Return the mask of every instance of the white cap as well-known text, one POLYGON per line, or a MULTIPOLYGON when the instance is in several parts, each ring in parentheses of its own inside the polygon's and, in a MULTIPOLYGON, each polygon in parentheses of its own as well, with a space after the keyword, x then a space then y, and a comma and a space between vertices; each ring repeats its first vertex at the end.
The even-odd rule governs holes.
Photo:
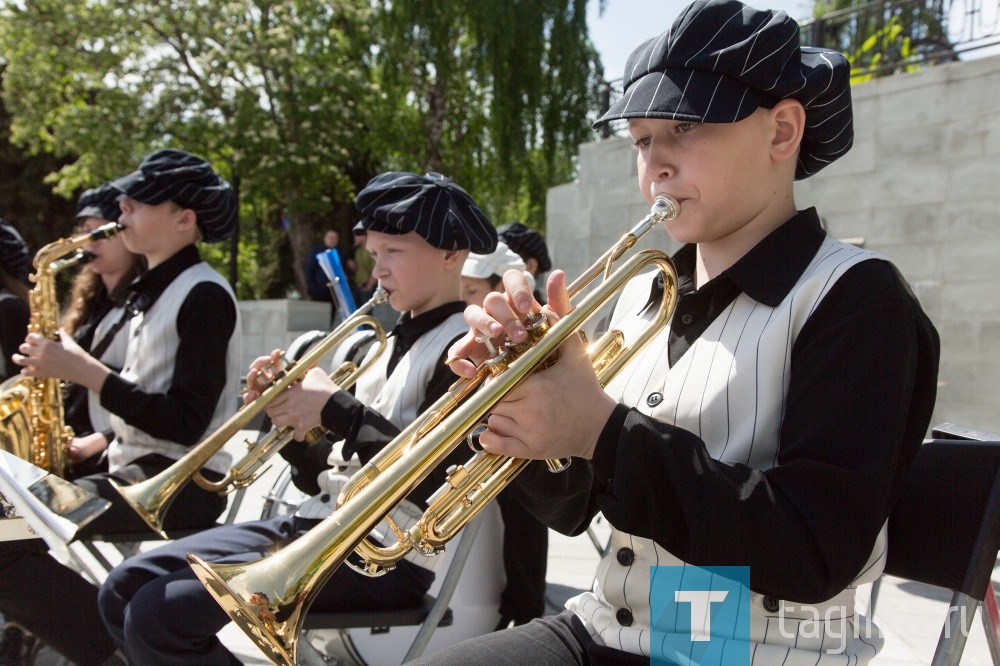
POLYGON ((526 267, 524 261, 503 242, 499 242, 495 251, 488 254, 482 254, 470 253, 463 266, 461 275, 465 277, 485 279, 493 275, 500 277, 507 271, 513 269, 524 271, 526 267))

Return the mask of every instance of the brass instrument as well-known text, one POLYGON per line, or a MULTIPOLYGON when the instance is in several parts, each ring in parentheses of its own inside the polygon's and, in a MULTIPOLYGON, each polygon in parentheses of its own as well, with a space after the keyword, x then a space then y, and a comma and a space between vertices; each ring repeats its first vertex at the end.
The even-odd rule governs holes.
MULTIPOLYGON (((111 484, 152 529, 164 538, 168 538, 162 526, 164 517, 177 492, 191 479, 201 488, 223 494, 235 489, 248 486, 268 469, 260 469, 269 459, 294 438, 294 428, 274 428, 255 442, 244 440, 247 452, 230 470, 222 480, 213 482, 205 478, 199 471, 218 451, 260 414, 281 394, 359 327, 369 326, 376 332, 378 347, 358 366, 350 362, 342 363, 330 376, 341 388, 349 388, 374 363, 384 350, 387 343, 386 333, 379 320, 369 314, 374 307, 387 300, 389 294, 380 286, 371 298, 331 332, 317 342, 302 356, 271 377, 268 385, 257 399, 241 408, 212 434, 159 474, 133 485, 121 486, 112 479, 111 484)), ((309 433, 307 440, 315 443, 327 430, 319 426, 309 433)))
MULTIPOLYGON (((7 451, 57 476, 63 477, 68 461, 67 446, 75 434, 65 423, 61 380, 57 378, 15 376, 0 384, 0 449, 7 451)), ((91 232, 49 243, 38 251, 33 260, 34 272, 30 278, 34 285, 29 294, 30 317, 27 332, 40 334, 51 339, 57 340, 60 316, 55 277, 59 272, 86 260, 89 254, 80 250, 87 243, 111 237, 124 229, 117 223, 108 223, 91 232)))
POLYGON ((446 394, 355 474, 339 498, 337 511, 278 553, 253 563, 223 565, 207 563, 191 553, 187 557, 198 577, 233 620, 269 658, 278 664, 294 664, 304 617, 317 592, 333 572, 355 549, 364 561, 360 567, 371 576, 390 568, 412 548, 428 555, 440 552, 446 543, 515 477, 528 461, 477 452, 467 464, 450 469, 446 483, 428 501, 429 507, 419 522, 405 533, 389 521, 398 541, 384 548, 365 540, 370 531, 465 440, 475 435, 492 409, 526 376, 549 363, 555 351, 568 337, 575 334, 635 276, 651 265, 661 272, 665 286, 658 311, 628 350, 624 346, 622 331, 611 331, 587 349, 603 386, 661 331, 668 321, 676 301, 676 274, 668 255, 654 249, 638 253, 612 274, 611 265, 653 227, 679 213, 679 204, 666 197, 657 197, 651 212, 569 287, 570 298, 577 296, 599 275, 605 280, 582 300, 572 311, 551 326, 533 319, 527 323, 535 341, 507 348, 482 365, 474 378, 457 380, 446 394))

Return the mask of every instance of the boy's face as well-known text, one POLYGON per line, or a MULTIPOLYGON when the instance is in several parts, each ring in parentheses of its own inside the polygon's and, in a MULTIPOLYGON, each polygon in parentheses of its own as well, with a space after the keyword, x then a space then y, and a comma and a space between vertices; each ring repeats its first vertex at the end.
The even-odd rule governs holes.
MULTIPOLYGON (((84 245, 84 249, 93 255, 93 259, 86 265, 86 269, 101 276, 115 280, 129 270, 135 258, 125 246, 121 233, 112 237, 89 242, 84 245)), ((89 233, 108 223, 108 221, 97 217, 87 217, 80 221, 79 232, 84 233, 89 233)))
POLYGON ((490 280, 485 278, 477 278, 461 276, 461 296, 463 301, 468 305, 473 305, 482 306, 486 295, 492 291, 490 280))
POLYGON ((657 194, 670 194, 681 204, 681 215, 666 223, 668 234, 681 243, 708 243, 725 239, 753 221, 774 196, 773 170, 770 166, 767 110, 759 109, 745 119, 735 123, 711 124, 655 119, 630 119, 629 129, 637 154, 638 184, 646 200, 651 203, 657 194))
POLYGON ((121 213, 118 221, 125 229, 120 235, 126 247, 132 252, 145 255, 151 268, 172 255, 179 249, 193 241, 194 235, 190 238, 179 233, 179 229, 191 227, 190 223, 184 220, 194 212, 183 209, 172 201, 168 201, 155 205, 143 203, 126 196, 120 201, 121 213))
POLYGON ((376 261, 371 273, 389 293, 389 302, 395 310, 416 316, 456 298, 458 294, 458 280, 453 265, 457 260, 459 267, 464 258, 448 258, 452 253, 432 246, 416 233, 392 234, 369 231, 366 247, 376 261))

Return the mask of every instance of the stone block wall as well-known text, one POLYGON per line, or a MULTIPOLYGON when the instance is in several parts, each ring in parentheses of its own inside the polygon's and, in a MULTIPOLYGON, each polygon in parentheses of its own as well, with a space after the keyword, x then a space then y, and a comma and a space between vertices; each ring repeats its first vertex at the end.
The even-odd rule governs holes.
MULTIPOLYGON (((1000 56, 934 67, 922 72, 899 75, 857 85, 852 90, 855 108, 855 145, 847 155, 812 178, 795 185, 798 208, 816 206, 833 237, 863 239, 865 247, 880 252, 895 263, 909 281, 941 334, 942 348, 939 394, 932 423, 951 422, 1000 432, 1000 240, 1000 114, 995 110, 1000 88, 1000 56)), ((649 208, 637 191, 635 158, 627 139, 617 138, 581 145, 579 181, 550 189, 547 201, 547 240, 555 267, 565 268, 570 279, 580 274, 622 234, 647 213, 649 208)), ((661 229, 650 232, 640 245, 673 251, 677 247, 661 229)))

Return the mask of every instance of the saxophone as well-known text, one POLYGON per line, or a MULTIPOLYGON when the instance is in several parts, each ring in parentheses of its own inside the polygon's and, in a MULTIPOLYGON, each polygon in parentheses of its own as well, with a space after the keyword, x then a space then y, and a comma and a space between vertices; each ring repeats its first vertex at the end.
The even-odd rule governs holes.
MULTIPOLYGON (((0 449, 8 452, 60 477, 64 475, 68 460, 67 447, 74 435, 72 429, 65 424, 63 407, 62 380, 55 378, 14 376, 0 385, 0 449)), ((34 286, 29 293, 30 318, 27 332, 40 334, 51 339, 58 339, 59 317, 60 313, 56 290, 56 274, 84 260, 86 256, 82 249, 85 244, 112 236, 124 229, 117 223, 108 223, 91 232, 52 242, 38 251, 33 260, 34 272, 30 279, 34 286)))

